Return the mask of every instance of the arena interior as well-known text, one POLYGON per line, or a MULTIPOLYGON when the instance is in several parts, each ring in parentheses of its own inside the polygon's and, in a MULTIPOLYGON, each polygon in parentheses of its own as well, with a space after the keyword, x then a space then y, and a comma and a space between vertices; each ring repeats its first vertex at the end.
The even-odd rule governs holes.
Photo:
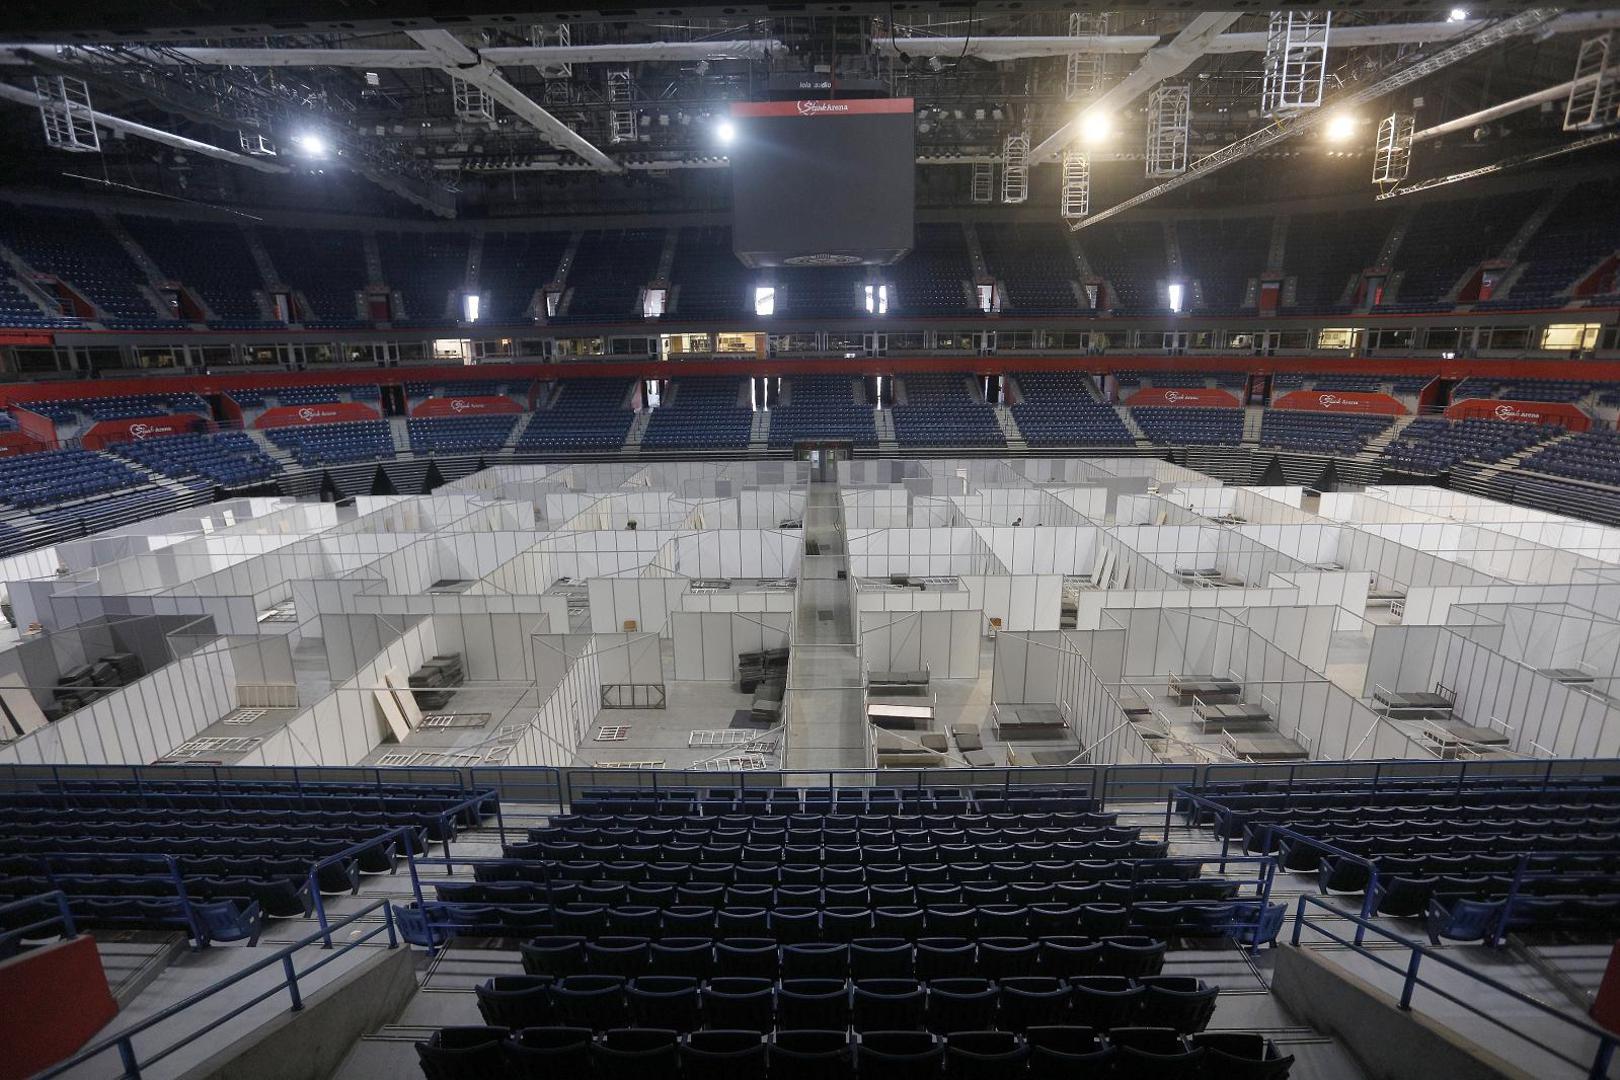
POLYGON ((995 0, 588 7, 238 0, 113 2, 0 10, 0 1077, 487 1080, 1397 1080, 1614 1077, 1620 1017, 1620 295, 1620 8, 1499 2, 1262 6, 995 0))

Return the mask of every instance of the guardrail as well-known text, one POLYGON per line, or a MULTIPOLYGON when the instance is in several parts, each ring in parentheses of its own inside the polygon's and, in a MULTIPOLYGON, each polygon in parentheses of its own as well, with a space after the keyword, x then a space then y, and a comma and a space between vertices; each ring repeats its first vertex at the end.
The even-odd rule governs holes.
MULTIPOLYGON (((54 925, 60 925, 62 939, 76 937, 77 931, 65 894, 58 889, 0 905, 0 918, 12 912, 25 911, 34 907, 54 907, 54 913, 29 923, 0 930, 0 959, 9 956, 16 943, 54 925)), ((0 927, 4 927, 4 922, 0 919, 0 927)))
POLYGON ((314 934, 305 937, 217 983, 166 1008, 131 1027, 90 1045, 52 1068, 35 1075, 34 1080, 52 1080, 112 1051, 117 1053, 123 1068, 120 1080, 139 1080, 146 1070, 203 1035, 225 1025, 252 1008, 286 991, 291 1013, 304 1008, 300 981, 379 935, 386 934, 388 949, 399 945, 392 909, 386 900, 378 900, 314 934), (278 983, 173 1041, 141 1060, 135 1051, 134 1039, 264 970, 280 965, 283 975, 278 983), (330 932, 353 924, 380 911, 383 923, 347 940, 337 951, 329 953, 300 972, 293 959, 298 953, 324 939, 330 949, 330 932))
POLYGON ((1620 1036, 1565 1013, 1448 957, 1443 952, 1411 940, 1364 917, 1345 912, 1320 899, 1302 894, 1296 902, 1291 944, 1299 948, 1306 929, 1349 949, 1360 957, 1402 978, 1399 1007, 1410 1012, 1419 989, 1436 995, 1455 1006, 1582 1072, 1592 1080, 1606 1079, 1620 1036), (1514 1003, 1567 1026, 1571 1037, 1584 1036, 1598 1041, 1597 1052, 1588 1060, 1567 1053, 1568 1039, 1553 1044, 1513 1025, 1510 1012, 1482 1008, 1475 993, 1458 994, 1421 977, 1422 964, 1428 963, 1461 975, 1478 987, 1500 994, 1514 1003), (1307 912, 1318 909, 1335 920, 1348 920, 1358 927, 1355 936, 1347 939, 1334 932, 1328 919, 1311 919, 1307 912), (1362 943, 1368 932, 1404 951, 1403 963, 1388 960, 1389 949, 1371 949, 1362 943))

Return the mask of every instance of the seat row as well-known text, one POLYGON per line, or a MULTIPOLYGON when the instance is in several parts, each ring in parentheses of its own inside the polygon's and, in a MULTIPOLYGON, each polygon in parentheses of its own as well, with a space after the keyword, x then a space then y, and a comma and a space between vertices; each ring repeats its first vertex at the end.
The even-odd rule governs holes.
POLYGON ((735 887, 797 889, 788 895, 809 898, 816 887, 839 890, 836 895, 859 898, 862 886, 872 888, 871 897, 887 897, 889 903, 912 902, 911 898, 933 897, 936 902, 958 902, 964 893, 949 891, 949 886, 979 886, 970 892, 987 897, 999 886, 1029 902, 1050 902, 1062 894, 1047 887, 1063 884, 1075 887, 1097 882, 1136 883, 1197 880, 1202 863, 1144 859, 1046 859, 1027 863, 1008 858, 999 862, 830 864, 748 862, 645 862, 641 860, 550 862, 542 860, 501 860, 474 864, 475 882, 520 881, 552 884, 552 896, 561 896, 570 881, 579 897, 594 896, 599 902, 612 903, 618 897, 640 896, 635 902, 662 905, 674 902, 669 889, 694 888, 687 896, 719 899, 717 888, 735 887))
POLYGON ((541 1027, 512 1030, 499 1027, 442 1028, 416 1047, 426 1080, 553 1080, 557 1077, 596 1077, 602 1080, 644 1080, 649 1074, 682 1080, 841 1080, 859 1075, 890 1080, 1065 1080, 1086 1076, 1108 1076, 1128 1080, 1285 1080, 1294 1061, 1259 1034, 1237 1032, 1201 1033, 1186 1038, 1169 1029, 1119 1027, 1104 1035, 1080 1026, 1035 1026, 1021 1034, 995 1031, 956 1032, 942 1038, 930 1032, 869 1032, 856 1036, 837 1030, 780 1030, 767 1037, 752 1031, 702 1030, 683 1035, 667 1029, 619 1028, 597 1034, 587 1028, 541 1027))
MULTIPOLYGON (((194 899, 207 900, 237 898, 258 903, 269 917, 306 917, 314 908, 307 877, 256 878, 245 875, 219 875, 215 876, 192 876, 182 879, 186 895, 194 899)), ((20 899, 57 889, 71 897, 173 897, 178 894, 174 878, 164 875, 136 876, 55 874, 50 876, 0 879, 0 894, 20 899)))
POLYGON ((1016 976, 994 981, 979 977, 946 978, 924 983, 908 977, 812 977, 779 980, 748 977, 639 976, 628 980, 615 976, 582 974, 554 978, 542 975, 500 976, 476 987, 480 1011, 487 1024, 512 1027, 569 1026, 601 1031, 627 1026, 674 1030, 683 1034, 702 1029, 749 1030, 764 1034, 776 1029, 877 1030, 926 1030, 941 1034, 969 1030, 1027 1031, 1028 1027, 1073 1024, 1105 1030, 1123 1026, 1165 1027, 1186 1035, 1204 1029, 1215 1011, 1218 988, 1191 976, 1145 976, 1135 979, 1113 976, 1016 976))
POLYGON ((734 829, 748 831, 785 828, 810 830, 855 829, 860 831, 913 829, 1034 828, 1103 828, 1117 826, 1118 813, 1092 811, 1025 811, 1001 813, 869 813, 805 814, 800 812, 769 814, 665 815, 620 814, 612 815, 578 814, 552 816, 548 826, 529 831, 536 840, 555 829, 678 828, 697 830, 734 829))
POLYGON ((323 829, 375 834, 406 826, 435 834, 434 839, 439 839, 439 815, 407 813, 396 815, 372 811, 329 812, 318 810, 258 810, 86 808, 68 809, 20 808, 8 811, 7 820, 18 824, 51 825, 77 829, 90 826, 137 830, 161 825, 170 831, 194 829, 227 829, 239 826, 277 827, 284 832, 290 828, 303 832, 323 829))

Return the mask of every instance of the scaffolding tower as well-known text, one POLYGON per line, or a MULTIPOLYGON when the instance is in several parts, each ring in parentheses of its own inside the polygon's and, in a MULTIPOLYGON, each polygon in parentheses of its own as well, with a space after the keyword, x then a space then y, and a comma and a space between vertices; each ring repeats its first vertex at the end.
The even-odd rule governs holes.
POLYGON ((1577 59, 1574 81, 1566 107, 1563 127, 1564 131, 1581 131, 1602 128, 1620 119, 1620 73, 1609 69, 1613 35, 1611 31, 1582 42, 1577 59))
POLYGON ((459 120, 472 123, 487 123, 495 120, 494 99, 486 90, 479 86, 452 75, 451 79, 454 112, 459 120))
MULTIPOLYGON (((1067 54, 1065 78, 1065 100, 1072 101, 1091 96, 1099 90, 1104 69, 1105 57, 1099 50, 1091 49, 1077 49, 1067 54)), ((1106 36, 1108 27, 1108 12, 1070 12, 1067 35, 1077 43, 1106 36)))
POLYGON ((1331 12, 1327 10, 1285 10, 1271 13, 1264 59, 1261 112, 1268 117, 1319 107, 1322 101, 1325 81, 1331 12))
POLYGON ((1005 204, 1021 204, 1027 200, 1029 188, 1029 163, 1030 137, 1026 132, 1008 134, 1004 144, 1001 195, 1001 201, 1005 204))
POLYGON ((1065 150, 1061 161, 1062 181, 1060 197, 1060 214, 1065 221, 1077 221, 1089 215, 1090 175, 1089 153, 1072 147, 1065 150))
POLYGON ((81 79, 60 75, 56 76, 35 76, 34 82, 47 146, 71 152, 100 152, 99 138, 87 84, 81 79))
POLYGON ((1168 177, 1184 173, 1188 167, 1190 136, 1190 84, 1162 84, 1153 90, 1148 99, 1148 129, 1144 171, 1147 177, 1168 177))
MULTIPOLYGON (((553 27, 542 24, 534 24, 530 26, 529 34, 530 44, 537 47, 553 46, 564 47, 571 47, 571 26, 566 23, 559 23, 553 27)), ((538 70, 542 77, 548 80, 569 79, 573 74, 573 63, 560 63, 552 61, 539 63, 538 70)))
POLYGON ((994 163, 990 161, 981 161, 972 163, 971 184, 971 201, 975 204, 991 204, 994 200, 994 163))
POLYGON ((1415 117, 1411 114, 1394 113, 1382 120, 1378 128, 1372 182, 1386 191, 1405 181, 1409 175, 1415 130, 1415 117))
POLYGON ((607 71, 607 95, 609 106, 609 141, 614 144, 634 142, 637 137, 635 110, 631 106, 634 96, 633 76, 629 68, 618 68, 607 71))

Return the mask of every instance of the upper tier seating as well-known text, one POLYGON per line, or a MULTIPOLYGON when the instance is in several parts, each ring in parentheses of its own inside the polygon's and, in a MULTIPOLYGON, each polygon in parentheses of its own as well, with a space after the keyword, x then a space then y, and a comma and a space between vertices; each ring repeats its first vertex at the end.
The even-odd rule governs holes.
POLYGON ((1244 412, 1238 408, 1208 408, 1173 406, 1142 406, 1130 408, 1131 414, 1146 436, 1153 442, 1166 445, 1237 445, 1242 439, 1244 412))
POLYGON ((1533 453, 1520 464, 1523 469, 1611 485, 1620 484, 1620 438, 1614 432, 1594 432, 1576 434, 1533 453))
POLYGON ((430 785, 375 786, 282 781, 137 783, 117 780, 70 782, 0 795, 8 826, 0 840, 0 903, 54 889, 64 891, 79 928, 122 930, 186 930, 208 940, 256 940, 263 916, 307 918, 314 903, 309 880, 323 893, 351 891, 362 873, 390 872, 404 853, 423 854, 430 843, 450 840, 460 826, 475 826, 497 802, 493 793, 430 785), (333 859, 317 872, 317 862, 333 859))
POLYGON ((185 323, 159 315, 142 289, 146 278, 118 241, 93 214, 87 212, 7 205, 0 215, 0 242, 11 248, 35 270, 57 276, 106 313, 110 325, 183 327, 185 323))
POLYGON ((279 472, 279 466, 250 435, 243 432, 221 432, 216 434, 193 434, 168 436, 117 444, 111 448, 113 453, 128 458, 165 475, 179 477, 198 475, 222 486, 231 487, 264 482, 279 472))
POLYGON ((211 412, 208 403, 196 393, 127 395, 100 398, 64 399, 19 403, 21 407, 60 422, 73 422, 82 417, 93 422, 141 418, 160 415, 197 414, 206 418, 211 412))
POLYGON ((1415 394, 1421 391, 1429 380, 1423 377, 1401 377, 1375 374, 1363 375, 1339 374, 1300 374, 1286 373, 1274 376, 1272 382, 1273 397, 1299 389, 1311 389, 1334 392, 1371 393, 1385 392, 1388 387, 1394 394, 1415 394))
POLYGON ((1286 273, 1295 279, 1293 310, 1312 313, 1328 313, 1350 311, 1353 292, 1346 292, 1362 271, 1372 266, 1394 221, 1394 213, 1385 207, 1349 213, 1328 212, 1292 215, 1289 220, 1284 260, 1286 273))
POLYGON ((1442 472, 1463 461, 1495 462, 1524 449, 1560 430, 1530 424, 1477 419, 1453 421, 1435 417, 1420 417, 1407 426, 1385 449, 1384 455, 1391 465, 1402 470, 1417 472, 1442 472))
POLYGON ((413 453, 454 453, 489 452, 502 449, 519 417, 515 414, 422 418, 409 418, 408 423, 408 434, 413 453))
POLYGON ((478 322, 499 325, 533 322, 536 314, 544 314, 543 305, 534 310, 536 292, 553 282, 571 235, 565 232, 505 232, 489 231, 484 238, 479 276, 480 288, 486 298, 478 322))
POLYGON ((359 317, 359 293, 368 285, 363 241, 360 233, 341 229, 287 229, 260 227, 258 235, 284 285, 302 294, 312 310, 297 312, 298 320, 307 325, 337 328, 363 326, 367 322, 359 317))
POLYGON ((643 318, 638 303, 641 290, 655 277, 666 231, 659 229, 636 230, 591 230, 584 233, 567 280, 571 295, 565 316, 551 322, 626 322, 643 318))
POLYGON ((1512 380, 1472 377, 1459 384, 1452 392, 1452 400, 1457 401, 1469 398, 1498 398, 1550 402, 1576 403, 1590 393, 1611 385, 1575 381, 1527 379, 1512 380))
POLYGON ((1113 406, 1099 401, 1091 393, 1089 376, 1080 373, 1028 372, 1014 376, 1023 398, 1009 408, 1028 446, 1035 447, 1068 446, 1130 446, 1135 441, 1113 406))
POLYGON ((940 316, 972 313, 976 308, 969 295, 968 284, 972 278, 972 265, 961 226, 954 223, 918 223, 915 227, 915 242, 912 251, 886 271, 893 283, 889 306, 889 314, 905 316, 940 316))
POLYGON ((907 446, 1005 446, 1005 437, 997 420, 993 406, 972 394, 966 378, 961 374, 907 375, 902 378, 906 403, 893 406, 892 415, 897 444, 907 446))
POLYGON ((1545 189, 1420 204, 1395 256, 1395 270, 1401 274, 1396 303, 1381 305, 1377 310, 1446 310, 1451 304, 1440 302, 1466 272, 1480 262, 1500 255, 1528 217, 1547 196, 1545 189))
POLYGON ((997 225, 983 224, 976 228, 987 270, 1003 285, 1002 308, 1019 315, 1051 315, 1077 313, 1080 309, 1073 283, 1078 276, 1078 266, 1060 227, 1054 224, 1028 224, 997 225))
POLYGON ((396 449, 387 421, 379 420, 268 428, 263 433, 279 447, 292 452, 300 465, 323 465, 391 458, 395 455, 396 449))
POLYGON ((731 231, 727 228, 690 226, 681 229, 671 270, 671 284, 674 290, 671 315, 683 319, 752 319, 754 315, 750 272, 734 255, 731 231))
POLYGON ((616 379, 578 379, 561 384, 551 407, 537 409, 517 443, 518 450, 536 452, 551 451, 574 452, 616 450, 623 446, 633 415, 626 405, 627 383, 616 379))
POLYGON ((67 328, 81 325, 81 320, 47 313, 41 310, 23 291, 21 284, 6 273, 0 271, 0 326, 43 329, 56 328, 67 328))
POLYGON ((0 459, 0 500, 15 506, 31 508, 66 502, 121 489, 143 486, 146 482, 145 478, 120 461, 88 451, 67 449, 45 451, 0 459))
POLYGON ((438 382, 406 381, 405 388, 407 398, 413 402, 438 397, 506 396, 521 404, 527 405, 534 385, 528 380, 478 379, 456 379, 438 382))
POLYGON ((795 376, 788 380, 782 403, 772 409, 768 444, 773 448, 791 447, 799 439, 820 438, 850 440, 856 447, 876 447, 877 441, 873 407, 855 398, 854 379, 846 376, 795 376))
MULTIPOLYGON (((379 400, 380 392, 374 384, 347 384, 325 385, 300 384, 268 389, 265 393, 273 394, 281 406, 297 406, 349 401, 374 402, 379 400)), ((236 397, 240 405, 242 398, 236 397)))
POLYGON ((248 329, 281 326, 279 321, 266 319, 254 294, 265 289, 242 229, 233 224, 126 215, 119 218, 134 240, 156 263, 164 275, 181 283, 199 298, 208 309, 212 329, 248 329))
POLYGON ((1247 385, 1248 376, 1241 372, 1205 372, 1181 370, 1116 371, 1116 380, 1121 387, 1132 387, 1147 383, 1160 388, 1204 388, 1211 387, 1228 389, 1240 394, 1247 385))
POLYGON ((1590 180, 1573 186, 1520 253, 1519 260, 1527 264, 1504 298, 1487 301, 1481 308, 1529 308, 1557 306, 1566 292, 1598 262, 1620 249, 1620 183, 1613 180, 1590 180))
POLYGON ((1157 222, 1126 221, 1105 223, 1087 230, 1080 240, 1093 271, 1108 280, 1113 294, 1111 308, 1124 313, 1168 313, 1167 299, 1160 294, 1160 283, 1168 278, 1166 243, 1163 224, 1157 222))
POLYGON ((1311 411, 1267 409, 1264 413, 1259 441, 1260 445, 1319 453, 1351 456, 1363 451, 1368 439, 1389 427, 1394 421, 1393 416, 1330 414, 1311 411))
POLYGON ((737 377, 680 377, 666 394, 664 403, 652 412, 641 441, 643 446, 655 449, 679 449, 738 448, 748 446, 754 415, 751 406, 742 404, 743 383, 737 377))
POLYGON ((774 316, 778 318, 857 318, 865 315, 862 283, 868 272, 865 267, 811 267, 777 268, 772 271, 776 285, 774 316))
POLYGON ((1182 257, 1182 272, 1189 283, 1189 292, 1184 302, 1186 308, 1194 308, 1194 298, 1190 290, 1190 282, 1197 281, 1199 288, 1199 308, 1214 313, 1232 313, 1256 308, 1253 298, 1245 303, 1248 282, 1259 277, 1265 266, 1269 252, 1272 223, 1271 217, 1245 217, 1239 218, 1183 219, 1177 223, 1177 235, 1182 257))
POLYGON ((385 282, 400 295, 404 313, 394 312, 393 326, 441 326, 459 321, 462 317, 460 294, 466 283, 468 256, 468 236, 463 231, 415 233, 377 232, 376 241, 385 282))

